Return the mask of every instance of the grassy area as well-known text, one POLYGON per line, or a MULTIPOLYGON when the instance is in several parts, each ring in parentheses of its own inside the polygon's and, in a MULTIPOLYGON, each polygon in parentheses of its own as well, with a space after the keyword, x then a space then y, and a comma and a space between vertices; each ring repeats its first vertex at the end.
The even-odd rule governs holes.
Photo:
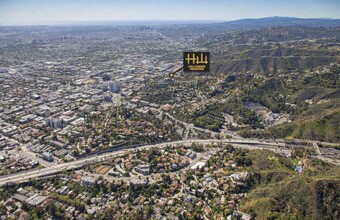
POLYGON ((326 164, 316 159, 307 159, 305 164, 308 164, 302 173, 295 172, 289 167, 296 163, 297 159, 287 158, 283 158, 271 152, 261 151, 255 151, 249 155, 253 162, 252 170, 254 174, 252 179, 253 183, 253 187, 249 194, 246 202, 240 205, 240 209, 245 212, 250 213, 258 219, 339 219, 338 205, 338 201, 340 194, 338 190, 340 186, 340 168, 332 165, 326 164))
POLYGON ((328 115, 316 117, 311 116, 306 118, 306 120, 293 121, 293 122, 280 125, 273 127, 268 130, 263 131, 257 131, 245 130, 240 132, 240 135, 247 138, 249 137, 268 138, 293 138, 311 140, 322 141, 336 143, 340 143, 340 131, 339 127, 340 117, 340 109, 328 115))

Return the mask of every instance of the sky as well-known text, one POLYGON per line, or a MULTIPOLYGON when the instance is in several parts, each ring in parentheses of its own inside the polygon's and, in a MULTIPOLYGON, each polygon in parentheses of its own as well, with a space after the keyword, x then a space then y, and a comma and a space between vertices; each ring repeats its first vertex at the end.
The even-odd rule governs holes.
POLYGON ((227 21, 245 18, 255 18, 277 16, 281 16, 307 18, 340 18, 340 0, 0 0, 0 25, 24 25, 90 21, 112 21, 179 20, 196 20, 227 21))

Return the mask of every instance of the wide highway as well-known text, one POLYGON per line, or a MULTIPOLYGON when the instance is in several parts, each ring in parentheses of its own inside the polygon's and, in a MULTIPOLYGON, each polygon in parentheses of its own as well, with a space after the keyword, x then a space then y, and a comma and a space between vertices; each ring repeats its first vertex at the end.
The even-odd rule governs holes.
POLYGON ((225 144, 226 143, 230 143, 235 145, 235 147, 241 147, 251 149, 266 149, 280 151, 287 153, 288 149, 284 147, 286 143, 279 141, 270 142, 268 141, 263 141, 255 139, 225 139, 221 140, 215 139, 208 139, 204 140, 198 139, 193 140, 183 140, 163 143, 155 144, 151 144, 132 148, 120 149, 115 151, 95 154, 85 158, 81 158, 75 161, 57 164, 54 164, 48 167, 20 172, 0 177, 0 186, 9 183, 17 183, 26 182, 32 179, 55 174, 61 172, 74 169, 79 168, 86 164, 95 163, 107 159, 111 157, 115 157, 137 149, 141 150, 155 147, 158 148, 164 148, 168 145, 178 145, 180 144, 189 145, 194 142, 202 144, 206 144, 214 142, 217 143, 221 142, 225 144))

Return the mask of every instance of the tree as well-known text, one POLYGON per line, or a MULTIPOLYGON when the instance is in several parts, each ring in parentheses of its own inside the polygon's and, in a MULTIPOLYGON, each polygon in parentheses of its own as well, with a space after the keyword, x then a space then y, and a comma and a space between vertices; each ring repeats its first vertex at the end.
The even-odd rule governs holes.
POLYGON ((153 212, 153 210, 151 206, 149 205, 147 205, 144 210, 144 211, 143 215, 144 219, 150 219, 153 212))
POLYGON ((226 149, 228 153, 234 153, 235 152, 235 148, 230 144, 229 143, 226 145, 226 149))
POLYGON ((23 202, 21 208, 21 209, 25 211, 29 211, 29 205, 25 202, 23 202))
POLYGON ((55 217, 56 215, 56 213, 57 209, 54 202, 52 201, 49 206, 48 208, 48 212, 50 216, 55 217))
POLYGON ((170 185, 172 181, 171 180, 170 176, 168 175, 163 174, 161 175, 162 177, 163 182, 169 185, 169 183, 170 185))

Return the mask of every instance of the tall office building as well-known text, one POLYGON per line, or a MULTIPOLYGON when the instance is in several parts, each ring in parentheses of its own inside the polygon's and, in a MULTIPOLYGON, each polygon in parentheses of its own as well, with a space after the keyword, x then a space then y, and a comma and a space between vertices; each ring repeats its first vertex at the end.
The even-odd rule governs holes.
POLYGON ((45 109, 45 117, 49 117, 51 114, 49 109, 45 109))
POLYGON ((55 118, 49 117, 51 118, 45 118, 45 123, 46 125, 57 129, 58 128, 62 128, 63 124, 63 120, 60 118, 55 118))
POLYGON ((119 81, 115 80, 116 81, 113 81, 108 84, 108 88, 110 92, 115 93, 117 93, 121 91, 121 86, 119 81))

